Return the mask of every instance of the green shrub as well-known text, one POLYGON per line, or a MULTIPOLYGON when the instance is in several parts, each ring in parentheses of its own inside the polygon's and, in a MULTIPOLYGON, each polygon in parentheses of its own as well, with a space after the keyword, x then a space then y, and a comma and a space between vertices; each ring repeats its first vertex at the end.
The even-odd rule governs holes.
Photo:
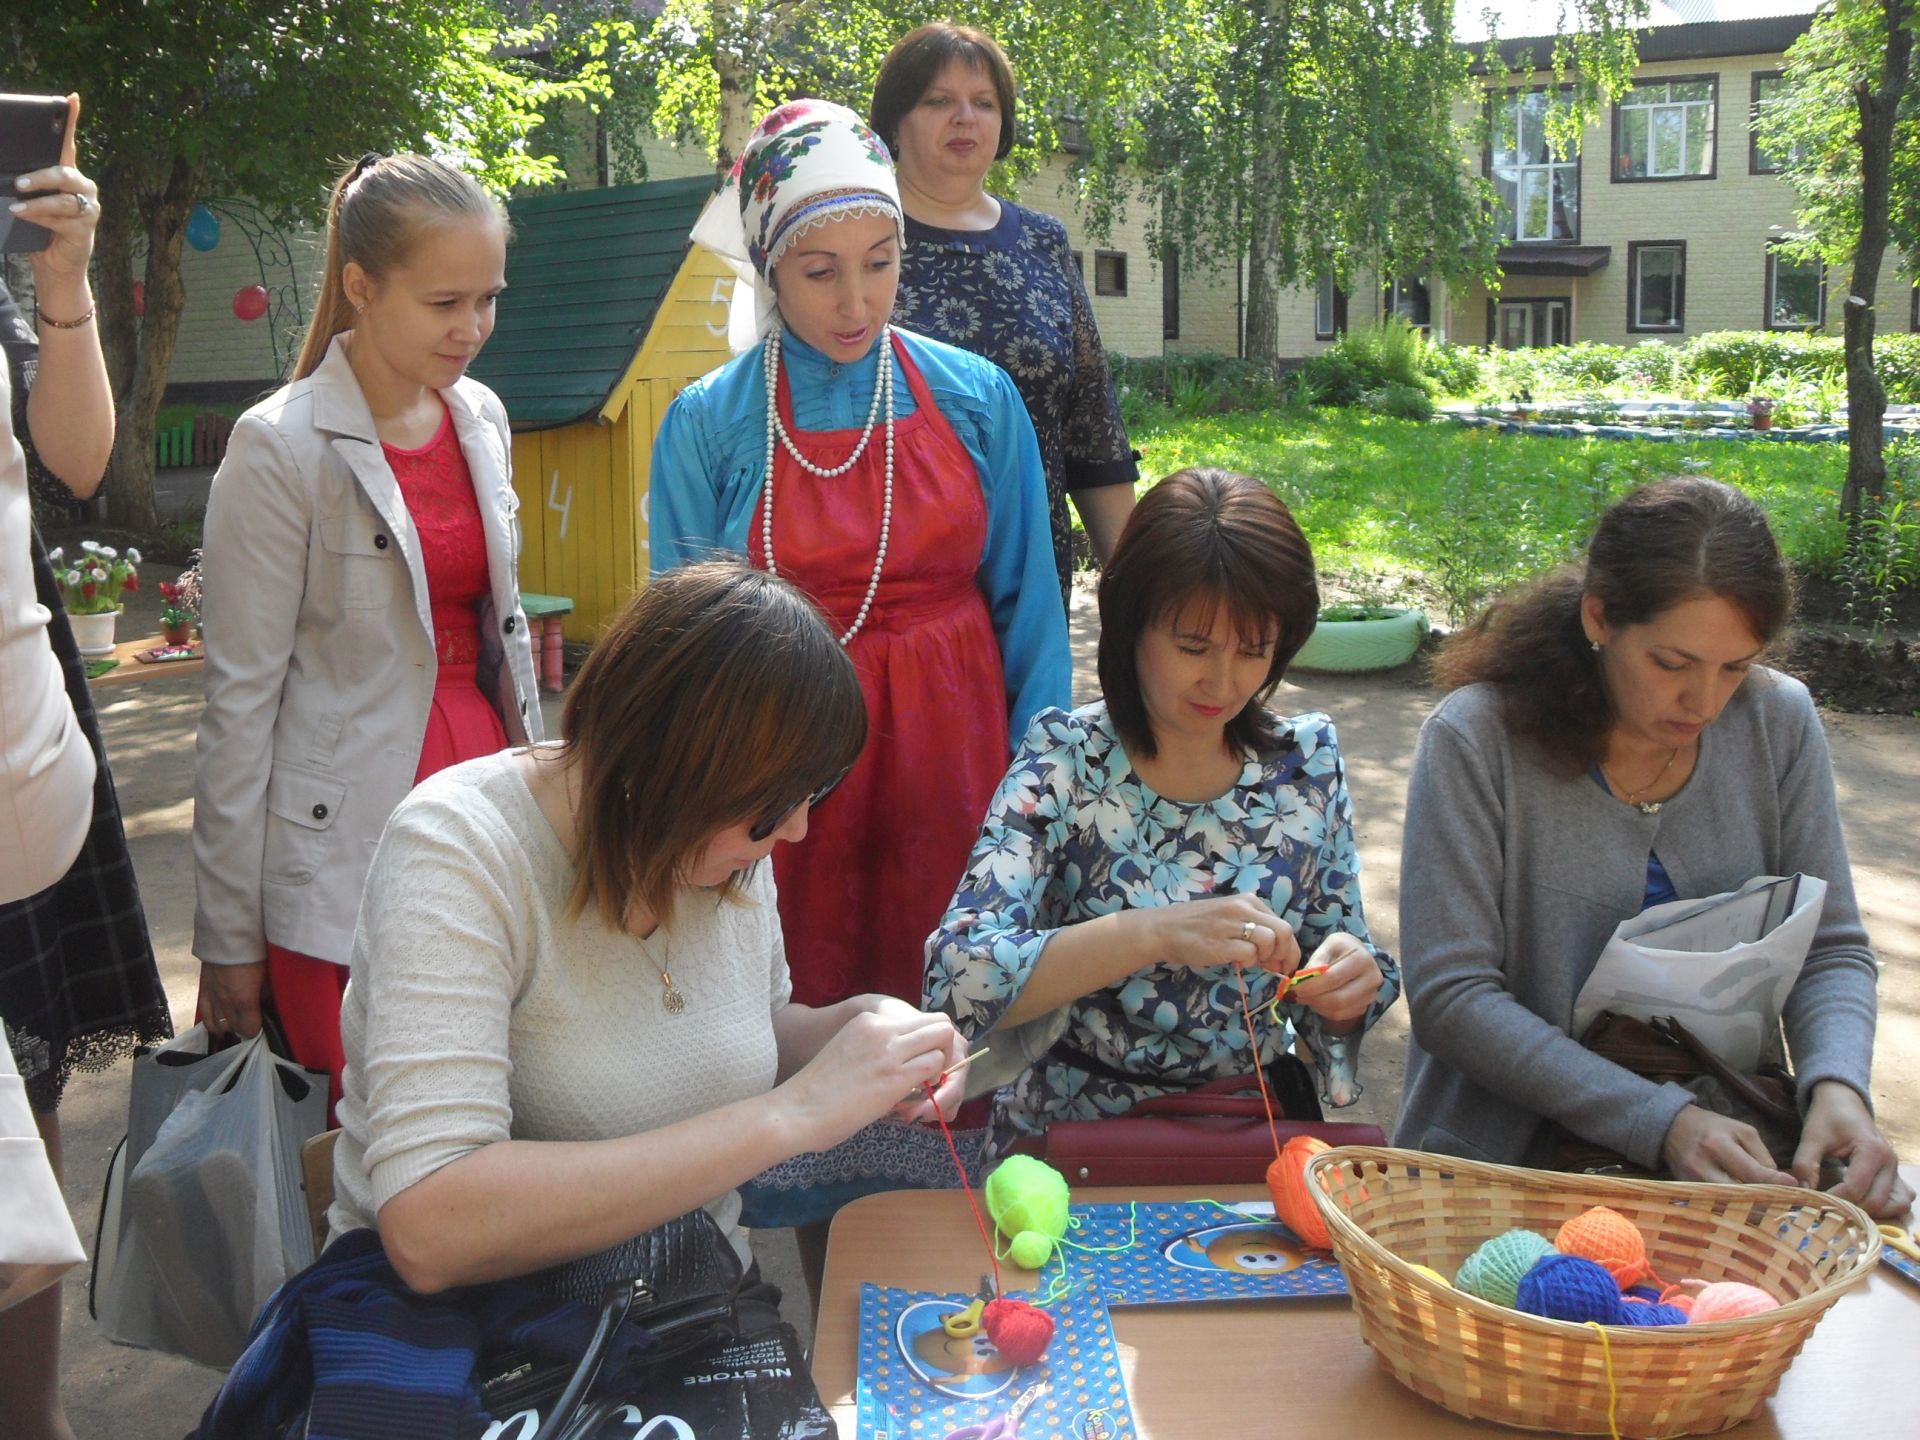
POLYGON ((1340 406, 1358 404, 1365 393, 1392 387, 1406 387, 1431 395, 1437 383, 1429 371, 1429 347, 1425 334, 1401 316, 1390 316, 1380 325, 1350 331, 1301 367, 1302 383, 1318 396, 1318 403, 1340 406))
POLYGON ((1472 395, 1480 386, 1483 376, 1482 353, 1478 347, 1430 341, 1426 346, 1423 361, 1424 371, 1441 395, 1454 396, 1472 395))
POLYGON ((1875 367, 1890 403, 1903 404, 1920 404, 1920 333, 1895 333, 1876 336, 1874 347, 1875 367))
POLYGON ((1432 418, 1435 408, 1433 398, 1425 388, 1405 384, 1392 383, 1361 392, 1357 403, 1363 408, 1398 419, 1424 421, 1432 418))
POLYGON ((1622 347, 1596 342, 1577 343, 1541 349, 1536 372, 1561 388, 1582 388, 1614 384, 1621 379, 1625 366, 1626 352, 1622 347))
POLYGON ((1709 393, 1726 399, 1747 396, 1765 376, 1784 376, 1820 383, 1840 372, 1844 363, 1838 338, 1797 332, 1723 331, 1694 336, 1682 349, 1682 373, 1709 386, 1709 393))

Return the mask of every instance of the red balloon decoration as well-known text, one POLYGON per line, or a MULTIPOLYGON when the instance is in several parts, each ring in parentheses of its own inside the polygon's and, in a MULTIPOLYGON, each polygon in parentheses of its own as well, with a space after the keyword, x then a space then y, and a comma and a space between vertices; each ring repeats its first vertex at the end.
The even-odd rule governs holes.
POLYGON ((259 319, 266 314, 269 307, 268 293, 263 285, 255 284, 240 288, 235 294, 232 306, 234 314, 243 321, 251 322, 259 319))
POLYGON ((144 282, 135 280, 132 287, 132 300, 134 312, 137 316, 143 317, 145 312, 145 293, 144 282))

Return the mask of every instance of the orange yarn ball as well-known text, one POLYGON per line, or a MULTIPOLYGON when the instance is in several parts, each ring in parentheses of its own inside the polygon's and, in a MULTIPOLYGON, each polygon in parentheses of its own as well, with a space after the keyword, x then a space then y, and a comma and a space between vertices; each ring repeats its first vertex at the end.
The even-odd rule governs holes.
POLYGON ((1753 1285, 1734 1281, 1708 1283, 1696 1296, 1689 1315, 1689 1323, 1707 1323, 1742 1318, 1779 1308, 1779 1301, 1769 1293, 1753 1285))
POLYGON ((1286 1143, 1279 1156, 1268 1168, 1266 1177, 1277 1218, 1312 1249, 1329 1250, 1333 1249, 1329 1231, 1309 1192, 1304 1169, 1315 1156, 1332 1148, 1326 1142, 1310 1136, 1295 1136, 1286 1143))
POLYGON ((1555 1246, 1561 1253, 1590 1259, 1606 1268, 1623 1290, 1642 1281, 1657 1279, 1649 1263, 1642 1235, 1629 1219, 1608 1207, 1596 1206, 1562 1225, 1555 1238, 1555 1246))

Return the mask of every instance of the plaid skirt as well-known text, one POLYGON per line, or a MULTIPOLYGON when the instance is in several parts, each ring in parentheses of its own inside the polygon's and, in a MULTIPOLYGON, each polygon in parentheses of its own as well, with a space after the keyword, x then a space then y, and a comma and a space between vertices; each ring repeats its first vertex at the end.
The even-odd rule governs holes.
POLYGON ((0 907, 0 1014, 32 1107, 43 1112, 54 1110, 73 1071, 106 1069, 139 1044, 166 1039, 174 1033, 167 1001, 158 973, 108 764, 82 664, 38 530, 32 537, 37 600, 51 612, 49 638, 61 662, 68 694, 97 760, 93 816, 86 844, 66 876, 39 894, 0 907))

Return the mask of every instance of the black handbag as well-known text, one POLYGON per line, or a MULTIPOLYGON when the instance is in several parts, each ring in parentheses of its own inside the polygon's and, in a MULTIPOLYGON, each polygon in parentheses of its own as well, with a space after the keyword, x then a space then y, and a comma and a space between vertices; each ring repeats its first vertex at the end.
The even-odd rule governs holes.
POLYGON ((647 1330, 654 1340, 646 1359, 651 1367, 714 1341, 734 1338, 734 1302, 745 1272, 731 1243, 705 1210, 696 1210, 609 1249, 539 1272, 524 1283, 552 1297, 584 1303, 600 1312, 595 1330, 583 1356, 573 1365, 537 1362, 521 1351, 486 1357, 481 1393, 483 1407, 494 1415, 554 1394, 535 1440, 593 1434, 592 1407, 581 1405, 599 1373, 608 1346, 621 1325, 630 1321, 647 1330))

